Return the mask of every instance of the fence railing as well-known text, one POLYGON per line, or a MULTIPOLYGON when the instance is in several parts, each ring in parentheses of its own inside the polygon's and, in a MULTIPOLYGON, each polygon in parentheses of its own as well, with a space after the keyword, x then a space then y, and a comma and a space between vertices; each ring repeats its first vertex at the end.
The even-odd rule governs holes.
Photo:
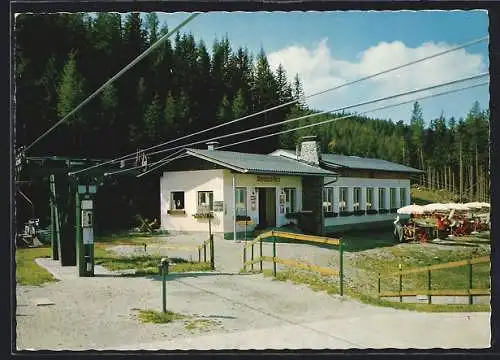
POLYGON ((428 304, 432 304, 432 296, 469 296, 469 304, 473 304, 473 296, 485 296, 491 293, 490 289, 474 289, 472 280, 473 278, 473 264, 490 263, 490 256, 482 256, 484 257, 471 258, 464 260, 451 262, 416 268, 403 270, 400 263, 398 271, 385 274, 378 273, 378 297, 398 297, 401 303, 404 296, 428 295, 428 304), (432 271, 459 267, 468 266, 467 277, 467 289, 432 289, 432 271), (413 274, 427 272, 427 289, 403 290, 403 275, 413 274), (399 291, 381 291, 381 279, 393 277, 399 276, 399 291))
POLYGON ((207 263, 207 244, 209 253, 211 269, 213 270, 215 269, 214 248, 214 237, 212 233, 209 238, 201 243, 200 245, 195 248, 198 252, 198 262, 201 262, 202 256, 202 249, 203 251, 203 262, 207 263))
POLYGON ((325 237, 290 233, 278 231, 271 231, 259 235, 253 240, 244 246, 243 251, 243 271, 247 271, 247 266, 251 266, 251 271, 254 271, 254 265, 259 264, 260 272, 263 272, 263 262, 272 262, 273 266, 273 276, 277 275, 277 264, 281 264, 290 267, 298 268, 328 276, 339 276, 340 291, 340 295, 343 296, 343 277, 344 279, 343 258, 344 246, 342 240, 325 237), (278 238, 282 238, 313 243, 335 245, 339 246, 339 260, 340 262, 338 271, 333 269, 303 262, 299 262, 292 259, 282 259, 277 257, 276 244, 278 238), (263 256, 263 241, 268 238, 272 238, 272 256, 263 256), (255 257, 255 247, 258 243, 259 249, 259 256, 255 257), (250 260, 247 260, 248 251, 250 251, 250 260))

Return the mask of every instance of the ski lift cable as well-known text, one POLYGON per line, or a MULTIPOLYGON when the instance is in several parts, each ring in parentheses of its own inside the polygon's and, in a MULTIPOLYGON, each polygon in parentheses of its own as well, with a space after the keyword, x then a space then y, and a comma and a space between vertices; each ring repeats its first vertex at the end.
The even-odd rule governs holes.
POLYGON ((415 102, 448 94, 482 86, 489 84, 489 80, 481 83, 464 87, 454 89, 435 94, 424 96, 410 100, 394 104, 387 105, 380 107, 345 116, 338 118, 334 118, 323 121, 317 123, 305 125, 303 126, 285 130, 278 132, 257 137, 250 139, 244 140, 237 142, 216 147, 216 149, 219 149, 261 139, 294 131, 312 127, 329 123, 334 121, 353 117, 362 115, 373 112, 387 109, 403 105, 411 104, 415 102))
POLYGON ((277 122, 256 127, 211 138, 173 147, 152 152, 148 155, 154 155, 183 148, 194 145, 222 139, 229 137, 256 131, 305 119, 336 112, 344 111, 349 109, 371 104, 377 102, 388 100, 398 97, 409 95, 423 91, 432 90, 437 88, 477 79, 488 76, 488 72, 484 72, 479 74, 430 86, 414 90, 404 92, 394 95, 387 96, 376 99, 350 105, 302 116, 277 122))
MULTIPOLYGON (((224 145, 216 147, 214 149, 220 149, 254 141, 299 130, 308 128, 333 122, 334 121, 351 118, 372 112, 383 110, 412 103, 419 101, 428 99, 470 89, 475 88, 489 84, 489 80, 481 83, 473 85, 449 90, 438 93, 420 97, 411 100, 383 106, 360 112, 336 118, 329 119, 316 123, 306 125, 269 134, 224 145)), ((141 177, 174 160, 190 156, 187 154, 183 154, 172 158, 164 158, 152 164, 153 165, 158 165, 141 174, 137 175, 137 177, 141 177)))
MULTIPOLYGON (((425 57, 378 72, 352 81, 347 82, 337 86, 302 97, 305 99, 310 98, 351 85, 394 71, 422 62, 474 45, 489 39, 489 36, 485 36, 451 48, 425 57)), ((161 143, 145 149, 145 151, 155 149, 177 141, 186 139, 209 131, 260 115, 293 104, 297 103, 302 99, 296 99, 255 113, 244 116, 228 122, 193 133, 171 140, 161 143)), ((70 173, 70 175, 82 172, 122 160, 129 158, 135 155, 135 153, 131 153, 93 166, 70 173)))
POLYGON ((142 53, 138 56, 115 75, 107 81, 99 88, 93 93, 84 100, 71 111, 67 114, 60 120, 41 135, 37 138, 29 145, 23 148, 20 152, 20 154, 26 152, 56 128, 70 117, 101 92, 110 84, 121 76, 159 46, 160 44, 175 33, 200 14, 201 13, 194 13, 187 18, 172 30, 163 36, 157 41, 142 53))

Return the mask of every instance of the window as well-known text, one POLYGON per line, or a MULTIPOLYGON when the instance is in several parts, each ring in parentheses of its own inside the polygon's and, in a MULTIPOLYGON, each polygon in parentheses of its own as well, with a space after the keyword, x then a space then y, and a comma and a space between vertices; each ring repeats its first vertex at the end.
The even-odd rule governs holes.
POLYGON ((324 213, 332 213, 333 211, 333 188, 331 187, 324 187, 323 190, 323 205, 324 213))
POLYGON ((379 209, 384 209, 386 208, 385 195, 385 188, 379 188, 379 209))
POLYGON ((174 210, 184 210, 184 192, 171 192, 171 209, 174 210))
POLYGON ((366 188, 366 210, 372 210, 373 208, 373 188, 366 188))
POLYGON ((400 206, 405 206, 409 203, 407 203, 406 194, 406 188, 400 188, 400 206))
POLYGON ((339 192, 339 212, 346 211, 347 211, 348 193, 348 188, 346 187, 340 187, 339 192))
POLYGON ((292 213, 296 211, 296 189, 294 188, 286 188, 284 189, 285 193, 285 213, 292 213))
POLYGON ((391 209, 395 209, 398 205, 396 203, 396 188, 390 188, 390 207, 391 209))
POLYGON ((206 212, 214 210, 213 209, 213 192, 211 191, 199 191, 198 194, 198 213, 202 213, 206 212))
POLYGON ((356 186, 353 190, 353 209, 354 211, 358 211, 360 208, 361 192, 361 188, 357 187, 356 186))
POLYGON ((238 187, 240 188, 236 188, 235 198, 236 200, 236 214, 239 215, 243 215, 241 216, 247 215, 246 198, 246 188, 242 187, 238 187))

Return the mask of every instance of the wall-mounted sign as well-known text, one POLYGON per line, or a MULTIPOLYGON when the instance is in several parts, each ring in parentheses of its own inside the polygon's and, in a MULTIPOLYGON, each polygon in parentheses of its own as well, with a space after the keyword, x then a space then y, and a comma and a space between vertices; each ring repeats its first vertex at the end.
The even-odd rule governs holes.
POLYGON ((213 204, 213 211, 216 212, 220 212, 224 211, 224 202, 222 201, 214 201, 213 204))
POLYGON ((82 200, 81 203, 81 209, 89 210, 93 209, 93 201, 91 200, 82 200))
POLYGON ((258 175, 257 178, 257 182, 265 183, 280 182, 280 177, 276 176, 260 175, 258 175))
POLYGON ((250 193, 250 207, 251 211, 256 211, 257 196, 255 190, 252 190, 250 193))
POLYGON ((284 214, 284 208, 285 210, 284 204, 280 204, 280 214, 284 214))
POLYGON ((83 244, 92 244, 93 242, 93 229, 91 228, 83 228, 82 236, 83 240, 83 244))

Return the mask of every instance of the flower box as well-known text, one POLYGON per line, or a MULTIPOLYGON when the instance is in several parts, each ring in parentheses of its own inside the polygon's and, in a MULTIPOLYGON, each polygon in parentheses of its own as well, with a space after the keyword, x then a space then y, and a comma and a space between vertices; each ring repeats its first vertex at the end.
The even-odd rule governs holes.
POLYGON ((355 212, 354 210, 354 215, 359 216, 365 215, 366 214, 365 210, 356 210, 355 212))
POLYGON ((172 210, 167 210, 167 214, 175 216, 176 215, 185 215, 186 213, 187 212, 183 209, 170 209, 172 210))
POLYGON ((211 213, 195 213, 197 214, 193 214, 193 217, 197 219, 210 219, 214 218, 214 215, 211 213))
POLYGON ((339 214, 339 216, 349 216, 353 215, 353 212, 349 211, 340 211, 339 214))
POLYGON ((366 210, 366 214, 369 215, 378 214, 378 211, 373 209, 368 209, 370 210, 366 210))

